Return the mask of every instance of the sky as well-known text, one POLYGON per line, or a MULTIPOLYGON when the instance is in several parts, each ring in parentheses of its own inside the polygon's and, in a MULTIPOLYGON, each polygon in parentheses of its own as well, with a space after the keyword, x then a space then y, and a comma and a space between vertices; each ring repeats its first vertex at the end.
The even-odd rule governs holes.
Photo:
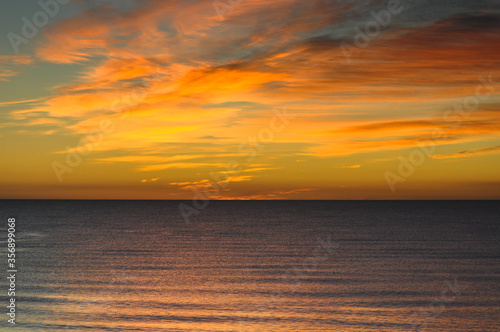
POLYGON ((492 0, 400 0, 308 0, 44 0, 3 3, 0 13, 0 199, 231 199, 500 199, 500 2, 492 0))

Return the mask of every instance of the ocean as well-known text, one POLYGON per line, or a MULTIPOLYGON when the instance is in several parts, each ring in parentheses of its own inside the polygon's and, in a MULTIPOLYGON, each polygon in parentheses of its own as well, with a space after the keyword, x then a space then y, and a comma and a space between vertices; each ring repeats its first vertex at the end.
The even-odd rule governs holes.
POLYGON ((186 225, 179 211, 179 201, 29 201, 5 200, 0 202, 2 270, 1 275, 2 330, 35 331, 353 331, 500 331, 500 255, 499 251, 500 203, 493 201, 213 201, 186 225), (9 286, 7 259, 8 218, 15 218, 15 325, 8 322, 9 286))

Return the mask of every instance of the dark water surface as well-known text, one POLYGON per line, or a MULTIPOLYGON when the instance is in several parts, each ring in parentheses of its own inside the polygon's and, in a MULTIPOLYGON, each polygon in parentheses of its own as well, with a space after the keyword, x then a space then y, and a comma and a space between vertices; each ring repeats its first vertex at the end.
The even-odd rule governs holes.
POLYGON ((10 327, 7 321, 7 218, 16 217, 17 270, 16 281, 16 330, 23 331, 391 331, 500 331, 500 255, 499 251, 500 205, 496 202, 466 201, 455 202, 283 201, 263 201, 213 202, 187 225, 183 221, 176 201, 1 201, 2 297, 2 331, 10 327))

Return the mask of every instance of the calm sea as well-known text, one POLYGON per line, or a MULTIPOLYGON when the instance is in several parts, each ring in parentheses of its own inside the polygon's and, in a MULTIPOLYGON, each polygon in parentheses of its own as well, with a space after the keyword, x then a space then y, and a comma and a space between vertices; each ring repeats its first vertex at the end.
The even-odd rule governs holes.
POLYGON ((7 218, 16 217, 16 331, 54 331, 63 330, 86 331, 500 331, 500 302, 500 204, 496 202, 470 201, 450 202, 405 201, 401 202, 340 201, 214 201, 186 226, 174 201, 1 201, 1 302, 1 330, 15 329, 7 322, 7 218))

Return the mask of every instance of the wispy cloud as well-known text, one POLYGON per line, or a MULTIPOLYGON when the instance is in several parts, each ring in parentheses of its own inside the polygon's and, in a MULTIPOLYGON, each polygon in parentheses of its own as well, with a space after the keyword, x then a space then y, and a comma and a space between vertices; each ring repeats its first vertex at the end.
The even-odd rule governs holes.
POLYGON ((0 107, 16 105, 22 104, 35 103, 39 102, 43 100, 44 99, 41 98, 37 99, 33 99, 23 100, 4 102, 0 102, 0 107))
POLYGON ((0 81, 6 81, 10 80, 10 78, 15 76, 19 74, 20 66, 25 66, 33 63, 33 59, 29 56, 25 55, 0 55, 0 81))
POLYGON ((224 200, 279 200, 292 199, 297 198, 298 194, 315 191, 318 189, 306 188, 302 188, 300 189, 296 189, 281 191, 272 191, 268 193, 263 194, 241 195, 220 195, 213 198, 213 199, 224 200))
MULTIPOLYGON (((230 160, 245 160, 245 141, 266 149, 255 150, 259 161, 245 166, 239 173, 227 171, 236 184, 230 196, 264 199, 313 195, 311 182, 318 186, 332 180, 331 168, 355 183, 361 173, 373 182, 370 166, 363 163, 364 154, 373 154, 371 160, 387 160, 398 151, 414 147, 416 143, 431 139, 436 130, 442 134, 434 142, 437 146, 452 144, 463 147, 472 142, 485 146, 498 137, 500 80, 499 5, 493 1, 402 1, 404 10, 371 39, 368 46, 350 54, 351 64, 346 64, 345 43, 353 44, 358 30, 374 19, 373 13, 386 9, 387 4, 379 1, 321 0, 262 0, 242 1, 225 12, 222 20, 212 1, 198 0, 95 1, 74 0, 70 9, 42 30, 37 41, 29 44, 29 55, 0 55, 0 80, 2 84, 18 83, 37 93, 47 91, 43 98, 5 96, 0 107, 9 107, 3 127, 24 126, 19 135, 52 139, 44 151, 47 155, 61 157, 83 137, 97 133, 100 143, 92 146, 92 155, 85 159, 96 174, 116 168, 122 182, 134 175, 136 183, 151 183, 162 172, 174 174, 170 191, 205 186, 203 172, 223 172, 230 160), (484 90, 490 97, 454 127, 441 115, 475 92, 479 76, 493 78, 484 90), (269 127, 276 109, 286 105, 294 120, 267 144, 262 144, 261 129, 269 127), (115 129, 99 137, 99 124, 103 120, 110 121, 115 129), (264 177, 273 191, 263 193, 252 186, 268 186, 258 181, 264 177), (43 80, 29 76, 50 72, 43 80), (310 188, 289 192, 286 188, 310 188)), ((460 158, 496 152, 496 147, 432 158, 460 158)), ((72 176, 85 178, 89 173, 72 172, 72 176)))
POLYGON ((448 159, 465 158, 473 156, 482 155, 492 154, 496 154, 500 153, 500 146, 493 146, 495 147, 490 147, 472 151, 464 151, 458 152, 454 154, 448 155, 432 155, 431 157, 435 159, 448 159))

